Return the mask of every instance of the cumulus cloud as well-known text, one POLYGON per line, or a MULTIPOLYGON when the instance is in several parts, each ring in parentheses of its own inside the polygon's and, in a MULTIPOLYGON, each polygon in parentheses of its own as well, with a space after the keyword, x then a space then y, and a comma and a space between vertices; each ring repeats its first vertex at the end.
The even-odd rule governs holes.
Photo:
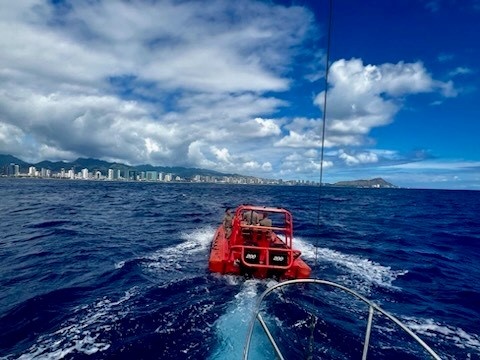
POLYGON ((374 163, 378 162, 379 158, 378 158, 377 154, 376 154, 372 152, 365 152, 348 154, 348 153, 342 150, 341 150, 339 154, 339 158, 343 160, 347 165, 356 165, 361 164, 374 163))
POLYGON ((262 169, 263 171, 268 172, 272 171, 272 164, 270 162, 266 162, 262 164, 262 169))
MULTIPOLYGON (((294 48, 303 41, 313 19, 311 13, 302 7, 287 7, 246 0, 235 2, 220 0, 200 2, 148 2, 144 1, 116 2, 107 1, 58 3, 33 0, 5 4, 0 15, 0 82, 0 152, 8 152, 35 162, 46 156, 53 160, 89 156, 132 163, 176 164, 211 167, 237 159, 249 164, 241 155, 232 156, 231 151, 242 153, 241 143, 244 138, 247 149, 253 138, 266 138, 280 135, 281 120, 262 117, 285 105, 284 101, 263 93, 287 90, 290 80, 284 73, 293 60, 294 48)), ((272 167, 265 162, 264 169, 272 167)))
MULTIPOLYGON (((81 156, 133 164, 178 165, 208 168, 220 171, 272 176, 316 171, 320 168, 319 151, 322 143, 321 118, 307 117, 302 113, 286 116, 281 112, 292 105, 285 94, 304 81, 315 82, 323 76, 321 68, 326 56, 322 49, 301 47, 311 43, 315 17, 307 8, 251 0, 175 1, 110 1, 54 2, 39 0, 3 3, 0 22, 0 153, 10 153, 28 161, 51 160, 71 160, 81 156), (304 77, 295 78, 294 73, 305 59, 304 77)), ((332 63, 330 78, 329 105, 325 142, 327 148, 345 148, 343 154, 325 160, 323 166, 364 164, 385 158, 375 152, 346 150, 351 146, 371 145, 369 135, 372 129, 392 122, 405 97, 412 94, 437 91, 445 96, 455 96, 453 85, 433 79, 422 63, 364 65, 361 59, 341 60, 332 63)), ((315 97, 315 105, 321 106, 324 98, 322 92, 315 97)), ((458 75, 466 69, 457 68, 458 75)))
POLYGON ((274 120, 270 119, 255 118, 254 121, 258 126, 258 132, 256 132, 257 136, 262 137, 273 135, 279 135, 281 131, 279 127, 275 122, 274 120))
POLYGON ((14 125, 0 122, 0 143, 3 147, 3 151, 8 152, 14 153, 21 145, 26 134, 18 127, 14 125))
MULTIPOLYGON (((358 146, 370 143, 368 136, 372 129, 390 124, 401 107, 402 101, 406 95, 436 91, 445 96, 455 96, 456 92, 451 82, 441 82, 433 79, 421 62, 413 63, 400 62, 396 64, 366 65, 360 59, 342 60, 333 63, 330 68, 327 117, 325 147, 358 146)), ((275 142, 275 146, 297 148, 317 148, 321 146, 321 119, 315 119, 296 118, 284 127, 288 132, 279 140, 275 142)), ((315 97, 315 104, 323 109, 324 91, 315 97)))
MULTIPOLYGON (((444 83, 434 80, 426 70, 422 63, 408 63, 400 62, 396 64, 364 65, 362 60, 357 59, 340 60, 332 64, 330 78, 332 87, 330 93, 331 116, 342 119, 346 117, 374 117, 373 126, 382 125, 390 120, 398 109, 398 105, 394 100, 404 95, 435 91, 447 87, 449 83, 444 83)), ((323 105, 323 92, 314 99, 318 105, 323 105)))
MULTIPOLYGON (((365 136, 374 128, 387 125, 392 122, 394 117, 399 110, 404 96, 417 93, 439 91, 445 96, 451 96, 455 94, 452 83, 446 83, 434 80, 426 70, 422 63, 408 63, 400 62, 396 64, 366 65, 359 58, 350 60, 339 60, 332 64, 330 80, 331 88, 328 95, 328 116, 327 131, 330 138, 337 136, 341 139, 343 135, 350 136, 351 145, 356 145, 366 140, 365 136)), ((316 105, 323 106, 324 95, 323 91, 315 99, 316 105)), ((345 143, 338 143, 338 145, 345 145, 345 143)))
MULTIPOLYGON (((283 176, 287 176, 293 174, 302 174, 302 175, 310 178, 314 177, 319 174, 320 168, 320 156, 319 152, 313 149, 308 150, 300 152, 301 151, 296 151, 284 157, 282 161, 280 175, 283 176)), ((334 165, 333 161, 327 160, 323 160, 323 168, 325 169, 330 168, 334 165)))
POLYGON ((212 152, 215 156, 220 162, 229 163, 231 163, 231 156, 229 153, 228 149, 224 148, 220 149, 214 146, 212 146, 211 149, 212 152))

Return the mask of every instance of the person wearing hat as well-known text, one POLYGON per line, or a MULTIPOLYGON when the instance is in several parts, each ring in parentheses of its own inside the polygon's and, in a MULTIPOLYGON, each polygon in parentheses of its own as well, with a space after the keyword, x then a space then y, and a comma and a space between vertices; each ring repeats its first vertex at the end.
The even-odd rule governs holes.
POLYGON ((225 233, 225 237, 228 239, 230 238, 232 231, 232 227, 233 217, 229 208, 228 207, 225 211, 225 213, 223 221, 223 225, 225 233))

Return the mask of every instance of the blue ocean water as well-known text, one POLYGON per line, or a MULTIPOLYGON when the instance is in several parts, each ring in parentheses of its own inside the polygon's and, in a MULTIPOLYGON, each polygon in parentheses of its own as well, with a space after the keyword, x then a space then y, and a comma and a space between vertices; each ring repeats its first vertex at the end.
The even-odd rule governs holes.
MULTIPOLYGON (((209 274, 207 265, 210 243, 226 206, 234 207, 243 203, 285 207, 292 212, 295 223, 295 242, 313 269, 313 276, 347 285, 401 319, 445 359, 480 359, 480 192, 428 190, 323 188, 268 186, 238 186, 214 184, 165 184, 149 183, 0 179, 0 359, 157 359, 240 359, 252 310, 258 295, 275 280, 259 280, 209 274), (318 207, 320 211, 320 228, 316 225, 318 207)), ((275 296, 267 321, 277 326, 276 333, 286 339, 282 345, 291 358, 306 358, 300 351, 307 346, 312 315, 316 320, 314 358, 346 359, 359 351, 365 325, 365 315, 359 304, 333 291, 319 290, 305 286, 275 296), (351 315, 342 315, 336 308, 347 311, 351 315)), ((373 328, 371 358, 420 358, 418 351, 390 326, 379 319, 373 328)), ((257 337, 251 359, 271 358, 271 353, 264 339, 257 337)))

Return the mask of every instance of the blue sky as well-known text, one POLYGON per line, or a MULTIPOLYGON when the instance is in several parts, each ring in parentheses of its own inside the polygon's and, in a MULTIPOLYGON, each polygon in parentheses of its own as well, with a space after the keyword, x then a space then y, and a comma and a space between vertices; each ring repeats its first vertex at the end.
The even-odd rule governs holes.
MULTIPOLYGON (((44 160, 72 160, 78 157, 90 157, 133 164, 197 167, 268 178, 319 180, 328 1, 226 1, 53 1, 25 0, 3 4, 0 18, 0 151, 33 162, 44 160)), ((381 177, 399 186, 421 188, 468 189, 480 190, 480 153, 479 68, 480 0, 372 1, 334 0, 325 140, 324 182, 381 177)))

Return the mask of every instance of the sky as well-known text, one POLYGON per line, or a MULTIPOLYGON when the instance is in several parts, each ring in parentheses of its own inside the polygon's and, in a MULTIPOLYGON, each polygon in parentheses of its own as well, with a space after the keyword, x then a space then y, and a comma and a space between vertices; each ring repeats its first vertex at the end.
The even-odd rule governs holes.
POLYGON ((2 1, 0 15, 0 153, 13 155, 27 162, 70 160, 88 157, 134 165, 187 166, 273 179, 319 181, 323 122, 325 116, 323 183, 380 177, 401 187, 480 190, 480 44, 480 0, 333 0, 328 82, 325 88, 329 0, 296 1, 212 0, 205 1, 105 0, 71 1, 19 0, 2 1))

